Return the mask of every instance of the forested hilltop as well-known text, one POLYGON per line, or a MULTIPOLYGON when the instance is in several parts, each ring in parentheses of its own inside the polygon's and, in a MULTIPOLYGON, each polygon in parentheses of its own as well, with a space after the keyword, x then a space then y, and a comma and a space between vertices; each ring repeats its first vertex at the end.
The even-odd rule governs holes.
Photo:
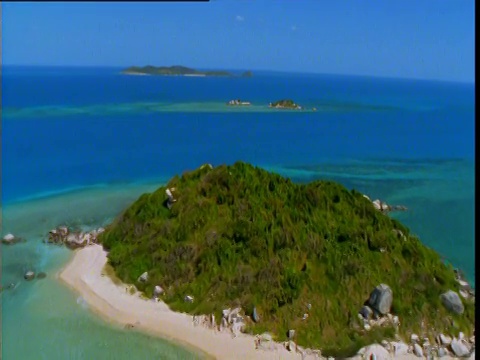
MULTIPOLYGON (((221 320, 223 308, 241 307, 248 316, 244 331, 252 333, 271 332, 277 340, 286 340, 290 329, 295 329, 295 340, 299 345, 322 349, 323 354, 345 355, 372 341, 393 337, 396 331, 406 339, 413 331, 421 336, 462 331, 468 336, 472 332, 474 321, 474 301, 463 299, 463 311, 448 311, 441 295, 450 290, 458 292, 460 288, 452 268, 446 265, 435 251, 425 246, 402 224, 374 208, 371 202, 360 193, 329 181, 317 181, 307 184, 295 184, 290 180, 245 163, 238 162, 231 166, 212 167, 208 165, 174 178, 151 194, 144 194, 111 224, 100 237, 116 274, 126 283, 133 283, 150 298, 156 286, 161 286, 165 291, 162 298, 172 309, 197 314, 214 314, 221 320), (380 284, 388 284, 394 297, 388 315, 398 317, 400 324, 386 323, 369 329, 357 316, 374 288, 380 284), (139 279, 147 271, 148 278, 139 279)), ((375 311, 373 316, 379 319, 386 315, 375 311)))

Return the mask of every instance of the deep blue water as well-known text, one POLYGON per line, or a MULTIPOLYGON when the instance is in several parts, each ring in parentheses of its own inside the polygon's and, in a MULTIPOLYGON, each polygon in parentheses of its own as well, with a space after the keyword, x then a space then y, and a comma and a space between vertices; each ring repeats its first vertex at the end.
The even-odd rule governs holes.
POLYGON ((128 181, 173 175, 207 162, 217 164, 242 160, 261 165, 304 165, 369 158, 426 159, 474 158, 474 85, 463 84, 318 75, 305 75, 260 73, 252 78, 208 78, 123 76, 118 74, 118 69, 48 68, 4 68, 2 76, 2 92, 3 109, 49 106, 82 106, 110 104, 115 107, 125 103, 227 101, 232 98, 247 99, 255 103, 266 103, 282 98, 292 98, 300 104, 341 104, 335 111, 308 113, 198 113, 186 112, 164 113, 129 113, 104 116, 71 115, 60 117, 41 117, 41 108, 28 117, 10 119, 4 116, 2 125, 3 203, 42 192, 92 184, 128 181), (369 106, 390 106, 386 109, 371 110, 369 106))

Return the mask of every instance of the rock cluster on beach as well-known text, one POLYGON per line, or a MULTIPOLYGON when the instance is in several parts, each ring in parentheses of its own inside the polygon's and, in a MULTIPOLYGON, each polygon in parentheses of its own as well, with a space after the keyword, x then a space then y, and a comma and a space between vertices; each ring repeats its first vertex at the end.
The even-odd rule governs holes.
POLYGON ((66 226, 59 226, 49 232, 48 238, 47 242, 56 244, 60 245, 64 244, 71 249, 74 249, 97 243, 97 236, 105 231, 102 227, 89 232, 77 231, 72 231, 66 226))
POLYGON ((372 344, 359 350, 357 354, 353 359, 389 359, 402 356, 432 359, 433 358, 441 358, 446 356, 460 358, 475 359, 475 338, 474 336, 469 339, 465 339, 464 334, 460 332, 457 337, 440 334, 435 338, 433 345, 428 338, 421 338, 416 334, 412 334, 408 343, 401 341, 382 341, 381 344, 372 344))

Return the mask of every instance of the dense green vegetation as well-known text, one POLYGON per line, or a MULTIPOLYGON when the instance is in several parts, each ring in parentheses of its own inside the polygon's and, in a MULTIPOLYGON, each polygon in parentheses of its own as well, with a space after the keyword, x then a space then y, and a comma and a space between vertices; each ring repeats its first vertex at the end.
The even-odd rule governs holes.
POLYGON ((286 108, 295 109, 299 109, 300 107, 300 106, 296 104, 293 100, 289 99, 283 99, 270 104, 270 107, 286 108))
POLYGON ((163 66, 159 67, 151 66, 147 66, 141 67, 133 66, 121 71, 124 73, 144 74, 153 75, 194 75, 217 76, 234 76, 230 73, 225 71, 200 71, 186 67, 182 66, 175 66, 165 67, 163 66))
POLYGON ((133 283, 150 297, 156 284, 165 288, 164 300, 175 310, 207 314, 214 312, 218 320, 222 309, 239 305, 250 315, 255 305, 261 320, 257 323, 249 322, 247 331, 254 333, 269 331, 279 340, 285 339, 288 329, 296 329, 298 344, 322 349, 323 354, 349 355, 365 344, 395 334, 392 328, 374 328, 369 333, 358 326, 357 313, 376 285, 386 282, 393 290, 392 313, 400 317, 400 334, 409 335, 412 331, 423 336, 420 325, 423 320, 427 329, 440 331, 461 330, 470 335, 474 321, 474 305, 465 301, 465 312, 461 315, 449 314, 438 297, 446 290, 459 290, 452 269, 443 263, 437 253, 426 247, 399 222, 375 210, 372 204, 358 192, 329 181, 317 181, 307 184, 296 184, 280 176, 238 161, 234 166, 204 167, 173 178, 167 185, 150 194, 144 194, 109 226, 100 239, 109 253, 109 260, 119 278, 128 283, 133 283), (170 210, 166 207, 166 187, 176 189, 173 194, 177 200, 170 210), (145 270, 149 272, 149 281, 144 284, 136 281, 145 270), (312 306, 307 320, 301 320, 309 302, 312 306), (184 295, 194 295, 194 303, 184 302, 184 295), (405 240, 393 229, 400 230, 406 236, 405 240))

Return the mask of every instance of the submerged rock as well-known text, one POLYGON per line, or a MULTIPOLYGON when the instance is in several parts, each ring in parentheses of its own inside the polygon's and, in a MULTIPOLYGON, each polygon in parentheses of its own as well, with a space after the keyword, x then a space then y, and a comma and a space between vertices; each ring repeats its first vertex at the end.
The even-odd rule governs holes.
POLYGON ((24 275, 24 279, 28 281, 30 281, 30 280, 34 279, 35 275, 36 274, 32 271, 27 271, 24 275))
POLYGON ((16 243, 20 241, 21 239, 17 237, 10 233, 3 237, 2 242, 3 243, 7 245, 11 245, 16 243))
POLYGON ((38 279, 42 279, 46 278, 47 274, 44 272, 39 272, 36 277, 38 279))

